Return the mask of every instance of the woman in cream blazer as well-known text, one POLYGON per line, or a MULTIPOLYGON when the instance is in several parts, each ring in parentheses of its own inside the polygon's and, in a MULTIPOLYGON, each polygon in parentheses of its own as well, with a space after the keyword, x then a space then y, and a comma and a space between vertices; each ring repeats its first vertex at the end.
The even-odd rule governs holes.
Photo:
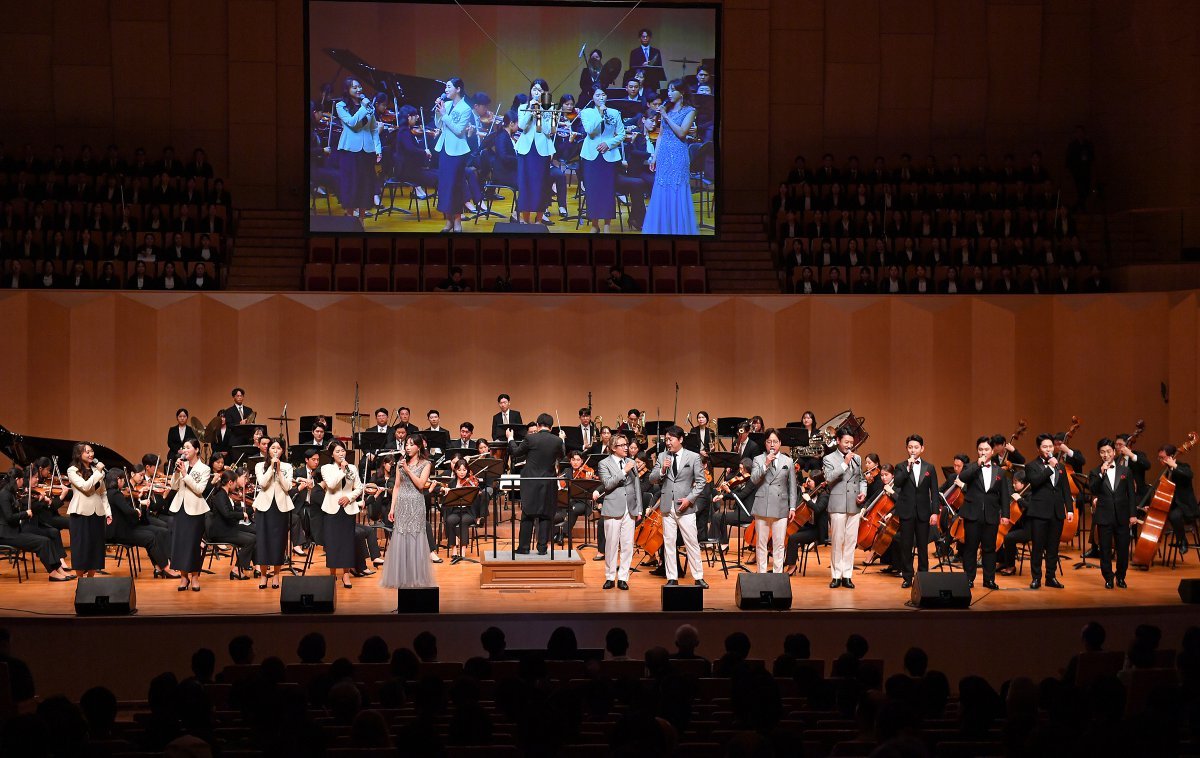
POLYGON ((257 536, 255 562, 261 574, 259 589, 266 589, 268 567, 272 567, 272 588, 278 588, 281 567, 284 563, 288 542, 290 514, 294 507, 289 494, 294 479, 292 465, 282 460, 283 446, 279 440, 272 440, 268 447, 267 460, 258 462, 255 466, 255 476, 260 491, 253 503, 257 536))
POLYGON ((355 466, 346 461, 347 450, 344 444, 336 440, 329 449, 334 463, 324 465, 320 469, 325 496, 322 504, 326 561, 327 568, 341 579, 344 587, 351 588, 346 570, 356 568, 355 518, 360 509, 358 499, 364 490, 364 484, 355 466))
POLYGON ((183 574, 181 584, 177 589, 182 592, 190 587, 194 591, 200 591, 199 580, 202 566, 201 553, 201 541, 205 533, 206 515, 210 509, 204 497, 205 488, 211 477, 210 468, 199 460, 199 442, 193 438, 184 441, 179 458, 168 482, 169 489, 174 491, 169 508, 174 515, 172 537, 171 561, 172 567, 183 574))
POLYGON ((103 570, 105 557, 105 527, 113 521, 104 484, 104 464, 95 460, 95 453, 91 445, 81 442, 74 445, 72 453, 72 463, 66 472, 73 492, 68 509, 69 529, 71 539, 72 563, 79 576, 92 577, 99 570, 103 570))
MULTIPOLYGON (((549 91, 549 86, 544 79, 538 78, 531 83, 530 100, 517 107, 519 136, 515 147, 518 164, 518 186, 517 211, 524 223, 535 223, 549 203, 547 190, 550 173, 550 158, 554 153, 554 141, 555 128, 553 116, 540 105, 544 93, 549 91)), ((560 197, 560 205, 565 204, 560 197)))

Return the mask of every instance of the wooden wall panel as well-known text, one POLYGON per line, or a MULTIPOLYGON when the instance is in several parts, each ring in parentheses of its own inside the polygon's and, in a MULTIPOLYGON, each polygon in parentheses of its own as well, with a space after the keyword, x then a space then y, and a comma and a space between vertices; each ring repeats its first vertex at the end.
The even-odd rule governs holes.
POLYGON ((941 465, 984 433, 1011 433, 1019 416, 1028 419, 1031 432, 1064 429, 1072 414, 1084 420, 1079 446, 1090 458, 1097 437, 1128 430, 1138 417, 1148 422, 1147 448, 1198 426, 1200 293, 1029 298, 911 297, 691 297, 669 300, 648 297, 470 296, 273 295, 226 293, 207 295, 56 293, 0 294, 0 316, 11 328, 14 346, 28 356, 0 377, 0 423, 19 433, 100 440, 132 458, 159 448, 176 406, 185 406, 206 422, 229 401, 230 387, 245 386, 261 420, 288 407, 291 415, 350 411, 358 381, 362 410, 409 405, 420 424, 428 408, 439 408, 448 427, 466 419, 485 429, 498 391, 510 392, 517 408, 530 415, 545 411, 570 420, 591 390, 596 411, 614 424, 632 406, 669 419, 680 384, 678 419, 703 407, 717 416, 760 414, 779 426, 812 409, 822 420, 848 407, 867 418, 871 448, 890 460, 902 458, 904 436, 915 431, 927 437, 930 459, 941 465), (598 323, 590 350, 577 350, 551 333, 531 334, 528 324, 598 323), (1137 367, 1115 363, 1099 343, 1102 325, 1112 344, 1140 346, 1137 367), (461 340, 449 342, 431 337, 432 314, 438 323, 471 323, 461 340), (1170 406, 1159 397, 1159 381, 1170 387, 1170 406), (729 345, 740 345, 736 361, 729 361, 729 345))

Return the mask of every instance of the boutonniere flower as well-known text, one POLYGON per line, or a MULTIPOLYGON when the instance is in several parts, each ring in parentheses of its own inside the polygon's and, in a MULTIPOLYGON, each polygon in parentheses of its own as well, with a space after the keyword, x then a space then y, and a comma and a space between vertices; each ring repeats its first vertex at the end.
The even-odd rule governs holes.
POLYGON ((1126 479, 1126 475, 1121 475, 1120 480, 1122 480, 1122 481, 1126 479))

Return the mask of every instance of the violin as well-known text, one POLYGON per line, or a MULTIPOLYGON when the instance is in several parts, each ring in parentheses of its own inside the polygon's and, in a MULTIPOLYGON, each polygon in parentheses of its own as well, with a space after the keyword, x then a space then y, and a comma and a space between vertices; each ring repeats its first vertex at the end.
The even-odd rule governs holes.
POLYGON ((863 475, 864 481, 870 486, 878 476, 881 469, 880 465, 873 465, 871 469, 863 469, 863 475))
POLYGON ((741 474, 727 479, 718 485, 717 489, 719 492, 730 493, 732 489, 738 487, 750 479, 751 475, 747 473, 748 474, 741 474))

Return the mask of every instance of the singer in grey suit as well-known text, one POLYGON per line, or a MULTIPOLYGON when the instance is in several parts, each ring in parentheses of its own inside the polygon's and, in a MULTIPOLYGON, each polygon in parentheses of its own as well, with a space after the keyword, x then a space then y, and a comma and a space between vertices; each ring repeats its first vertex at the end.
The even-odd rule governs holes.
POLYGON ((674 425, 665 434, 667 450, 660 457, 660 464, 650 474, 651 485, 661 485, 659 506, 662 513, 663 527, 665 571, 668 585, 678 584, 677 538, 682 535, 687 555, 689 570, 697 585, 708 587, 703 578, 703 568, 697 536, 695 504, 706 484, 701 459, 697 453, 684 449, 682 445, 684 434, 681 427, 674 425))
POLYGON ((754 459, 751 481, 757 488, 752 508, 752 514, 756 520, 756 553, 758 573, 766 573, 768 539, 772 545, 772 565, 774 573, 782 573, 785 555, 787 522, 795 512, 797 491, 794 465, 789 457, 780 453, 780 440, 776 429, 767 429, 766 436, 767 451, 754 459))
POLYGON ((615 580, 621 590, 627 590, 633 549, 634 524, 643 512, 640 480, 632 471, 635 462, 627 458, 628 440, 624 435, 617 435, 613 440, 613 454, 602 460, 597 467, 602 486, 594 496, 602 499, 601 515, 606 544, 605 557, 605 589, 611 589, 615 580))
POLYGON ((867 486, 862 475, 862 464, 860 456, 852 452, 854 436, 843 429, 837 432, 837 450, 829 453, 822 458, 822 469, 829 491, 828 510, 830 521, 832 587, 843 586, 853 588, 854 553, 861 516, 860 508, 866 497, 867 486))

